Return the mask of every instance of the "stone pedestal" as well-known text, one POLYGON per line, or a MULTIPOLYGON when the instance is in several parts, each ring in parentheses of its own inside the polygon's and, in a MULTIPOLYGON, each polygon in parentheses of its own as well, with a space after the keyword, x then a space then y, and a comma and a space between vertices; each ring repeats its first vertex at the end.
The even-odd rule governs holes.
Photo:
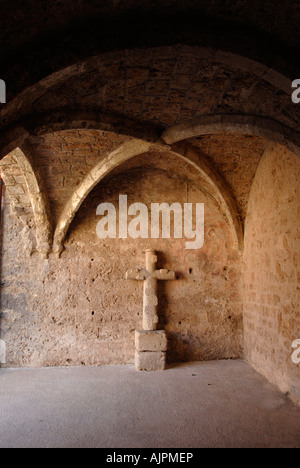
POLYGON ((150 331, 140 330, 135 332, 135 345, 136 349, 135 354, 135 366, 138 371, 154 371, 165 370, 166 366, 167 337, 166 331, 156 331, 158 330, 150 331))

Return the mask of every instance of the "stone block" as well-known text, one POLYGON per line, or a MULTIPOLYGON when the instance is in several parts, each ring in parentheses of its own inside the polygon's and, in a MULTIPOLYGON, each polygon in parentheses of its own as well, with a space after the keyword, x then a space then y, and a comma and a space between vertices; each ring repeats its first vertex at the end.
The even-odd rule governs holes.
POLYGON ((135 331, 135 346, 137 351, 142 352, 147 352, 145 351, 154 352, 160 351, 163 352, 167 352, 167 333, 163 330, 148 331, 140 330, 135 331))
POLYGON ((136 351, 135 356, 135 366, 138 371, 149 371, 147 372, 156 371, 160 371, 165 370, 166 366, 166 352, 156 351, 158 352, 142 352, 136 351))

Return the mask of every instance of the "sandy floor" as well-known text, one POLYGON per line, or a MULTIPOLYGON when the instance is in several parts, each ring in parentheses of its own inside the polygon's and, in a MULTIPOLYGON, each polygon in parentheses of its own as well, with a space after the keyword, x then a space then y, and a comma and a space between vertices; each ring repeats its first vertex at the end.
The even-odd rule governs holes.
POLYGON ((300 447, 300 409, 243 361, 219 361, 218 362, 188 363, 175 366, 163 372, 149 373, 139 373, 131 366, 112 366, 83 368, 4 369, 0 369, 0 447, 66 447, 149 448, 242 447, 300 447))

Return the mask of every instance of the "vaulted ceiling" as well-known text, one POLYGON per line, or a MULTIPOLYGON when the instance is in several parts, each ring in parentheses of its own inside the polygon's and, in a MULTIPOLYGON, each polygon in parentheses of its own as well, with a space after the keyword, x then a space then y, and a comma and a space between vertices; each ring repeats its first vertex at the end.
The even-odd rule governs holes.
POLYGON ((261 157, 271 140, 283 145, 300 155, 300 107, 291 102, 291 81, 299 76, 299 3, 292 1, 172 1, 128 1, 28 1, 1 1, 0 34, 1 79, 5 79, 7 87, 7 104, 0 107, 0 138, 1 170, 16 213, 27 226, 37 226, 39 250, 47 255, 54 239, 59 251, 71 222, 82 203, 96 184, 111 171, 131 158, 146 164, 144 155, 148 153, 155 162, 175 158, 178 172, 189 166, 191 175, 196 169, 221 205, 240 245, 251 185, 261 157))
POLYGON ((250 2, 246 0, 158 0, 101 0, 54 0, 50 2, 46 0, 1 0, 0 34, 0 59, 2 76, 10 83, 9 95, 10 99, 19 91, 57 70, 90 56, 105 52, 128 48, 170 45, 177 43, 202 46, 234 52, 242 55, 246 51, 247 57, 259 61, 292 77, 298 68, 297 49, 300 45, 299 30, 299 3, 295 0, 254 0, 250 2))

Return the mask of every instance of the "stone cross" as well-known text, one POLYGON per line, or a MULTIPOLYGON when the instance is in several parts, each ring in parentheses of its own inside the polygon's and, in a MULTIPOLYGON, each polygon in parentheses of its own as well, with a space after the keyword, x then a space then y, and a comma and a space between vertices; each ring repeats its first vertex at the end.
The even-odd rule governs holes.
POLYGON ((156 251, 151 249, 146 251, 146 268, 129 270, 126 274, 126 279, 135 280, 140 280, 144 281, 143 310, 143 329, 148 331, 157 330, 158 322, 159 320, 157 310, 158 305, 157 288, 157 280, 175 280, 175 273, 176 272, 164 269, 157 270, 156 268, 157 258, 156 251))

